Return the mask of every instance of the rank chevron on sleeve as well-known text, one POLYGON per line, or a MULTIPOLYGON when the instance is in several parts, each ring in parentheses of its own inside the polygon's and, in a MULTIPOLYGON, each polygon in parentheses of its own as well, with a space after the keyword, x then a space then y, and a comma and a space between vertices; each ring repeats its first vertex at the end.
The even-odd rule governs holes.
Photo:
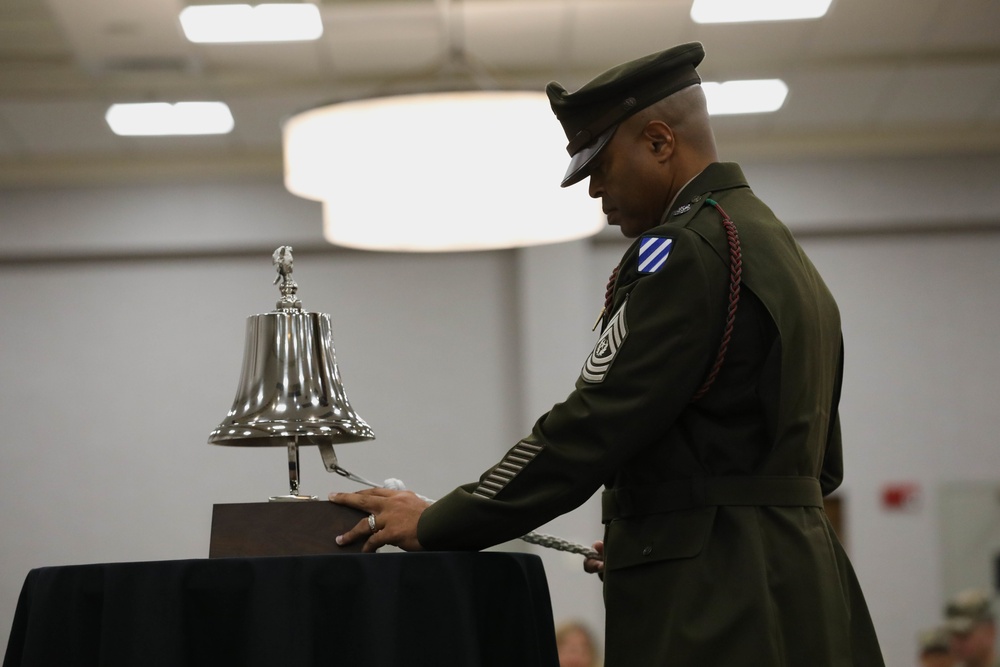
POLYGON ((598 340, 593 351, 587 360, 581 372, 583 380, 590 383, 599 383, 603 381, 628 333, 625 312, 627 303, 627 299, 611 319, 598 340))
POLYGON ((643 236, 640 242, 638 258, 638 271, 642 274, 652 274, 659 270, 665 263, 670 253, 674 239, 661 237, 649 236, 643 236))

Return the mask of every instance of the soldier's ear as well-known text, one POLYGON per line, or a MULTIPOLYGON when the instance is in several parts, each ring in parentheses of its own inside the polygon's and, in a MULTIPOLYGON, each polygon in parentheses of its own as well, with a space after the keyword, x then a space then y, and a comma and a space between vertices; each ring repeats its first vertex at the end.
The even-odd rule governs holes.
POLYGON ((675 145, 675 137, 672 128, 664 122, 659 120, 654 120, 647 123, 643 132, 643 137, 647 145, 658 160, 663 161, 670 157, 674 151, 675 145))

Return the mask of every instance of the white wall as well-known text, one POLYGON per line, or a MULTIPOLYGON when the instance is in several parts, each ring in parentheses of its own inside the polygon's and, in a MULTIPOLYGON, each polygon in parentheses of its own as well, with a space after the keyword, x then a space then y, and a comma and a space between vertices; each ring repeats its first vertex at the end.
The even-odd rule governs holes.
MULTIPOLYGON (((376 431, 377 441, 338 448, 344 466, 375 481, 394 476, 433 498, 479 475, 527 430, 538 414, 566 395, 595 336, 590 329, 603 300, 604 282, 626 244, 605 240, 515 251, 446 255, 398 255, 327 250, 320 239, 318 206, 286 194, 279 184, 259 182, 10 191, 0 194, 0 497, 0 640, 4 642, 22 581, 32 567, 75 563, 206 557, 212 503, 258 501, 286 489, 284 450, 212 447, 204 442, 231 404, 238 377, 245 317, 274 307, 270 252, 281 243, 297 246, 295 275, 306 309, 332 313, 340 370, 353 405, 376 431)), ((999 196, 984 186, 1000 168, 1000 159, 824 164, 751 164, 746 170, 761 195, 795 228, 841 304, 849 358, 843 406, 847 475, 842 492, 847 510, 848 547, 866 591, 890 667, 912 665, 915 632, 936 622, 943 597, 935 494, 941 483, 1000 479, 1000 449, 993 444, 1000 358, 993 345, 1000 317, 993 281, 1000 252, 999 196), (922 504, 904 512, 886 512, 878 500, 883 484, 914 480, 925 490, 922 504), (931 233, 944 222, 964 228, 960 234, 931 233), (859 234, 903 222, 912 229, 859 234)), ((557 620, 576 615, 598 626, 602 617, 599 582, 581 571, 580 558, 547 551, 544 557, 557 620)), ((595 501, 542 529, 587 545, 601 534, 595 501)), ((321 494, 355 485, 323 472, 317 451, 302 450, 303 491, 321 494)))
MULTIPOLYGON (((882 636, 886 654, 901 666, 913 648, 913 628, 936 624, 944 598, 957 591, 943 589, 938 513, 940 487, 949 481, 1000 480, 1000 451, 996 439, 997 397, 1000 393, 1000 359, 995 346, 1000 323, 1000 300, 992 284, 1000 251, 1000 232, 954 236, 924 236, 815 242, 806 244, 842 305, 848 359, 843 397, 843 420, 847 473, 844 490, 850 524, 850 546, 877 622, 888 630, 882 636), (883 484, 916 481, 925 493, 914 510, 892 512, 881 509, 878 495, 883 484)), ((989 568, 973 575, 975 583, 992 585, 989 568)))

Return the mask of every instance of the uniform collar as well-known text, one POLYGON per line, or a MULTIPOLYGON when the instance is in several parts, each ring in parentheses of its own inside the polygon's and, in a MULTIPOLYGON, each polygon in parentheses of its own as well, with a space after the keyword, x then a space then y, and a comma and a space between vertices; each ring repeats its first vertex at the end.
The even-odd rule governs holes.
POLYGON ((661 218, 660 224, 666 223, 672 215, 677 215, 684 212, 683 207, 695 203, 695 199, 708 192, 717 192, 738 187, 749 187, 740 165, 730 162, 726 163, 716 162, 710 164, 700 173, 684 185, 664 212, 661 218))
POLYGON ((680 194, 701 174, 699 172, 680 188, 673 198, 670 203, 666 208, 663 216, 661 216, 661 224, 663 223, 666 216, 666 212, 674 211, 674 204, 678 201, 680 194))

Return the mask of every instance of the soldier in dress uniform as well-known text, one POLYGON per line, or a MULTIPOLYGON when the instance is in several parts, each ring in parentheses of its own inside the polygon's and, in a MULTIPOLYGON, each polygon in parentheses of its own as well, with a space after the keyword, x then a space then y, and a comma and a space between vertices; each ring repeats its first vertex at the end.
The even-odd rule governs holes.
POLYGON ((882 666, 883 661, 860 585, 823 508, 823 496, 838 488, 843 474, 839 417, 843 348, 838 307, 816 269, 772 211, 753 194, 738 164, 719 162, 697 66, 705 55, 701 44, 691 43, 619 65, 571 93, 556 82, 546 87, 551 105, 569 140, 570 164, 562 186, 589 179, 589 195, 600 199, 609 222, 634 241, 615 270, 607 294, 601 334, 570 395, 538 420, 532 431, 481 477, 429 506, 411 493, 380 489, 331 496, 331 500, 371 512, 371 516, 340 538, 343 544, 364 538, 366 551, 391 543, 406 549, 479 549, 515 538, 582 504, 603 485, 604 538, 586 569, 602 573, 606 607, 606 666, 646 665, 752 667, 882 666))

